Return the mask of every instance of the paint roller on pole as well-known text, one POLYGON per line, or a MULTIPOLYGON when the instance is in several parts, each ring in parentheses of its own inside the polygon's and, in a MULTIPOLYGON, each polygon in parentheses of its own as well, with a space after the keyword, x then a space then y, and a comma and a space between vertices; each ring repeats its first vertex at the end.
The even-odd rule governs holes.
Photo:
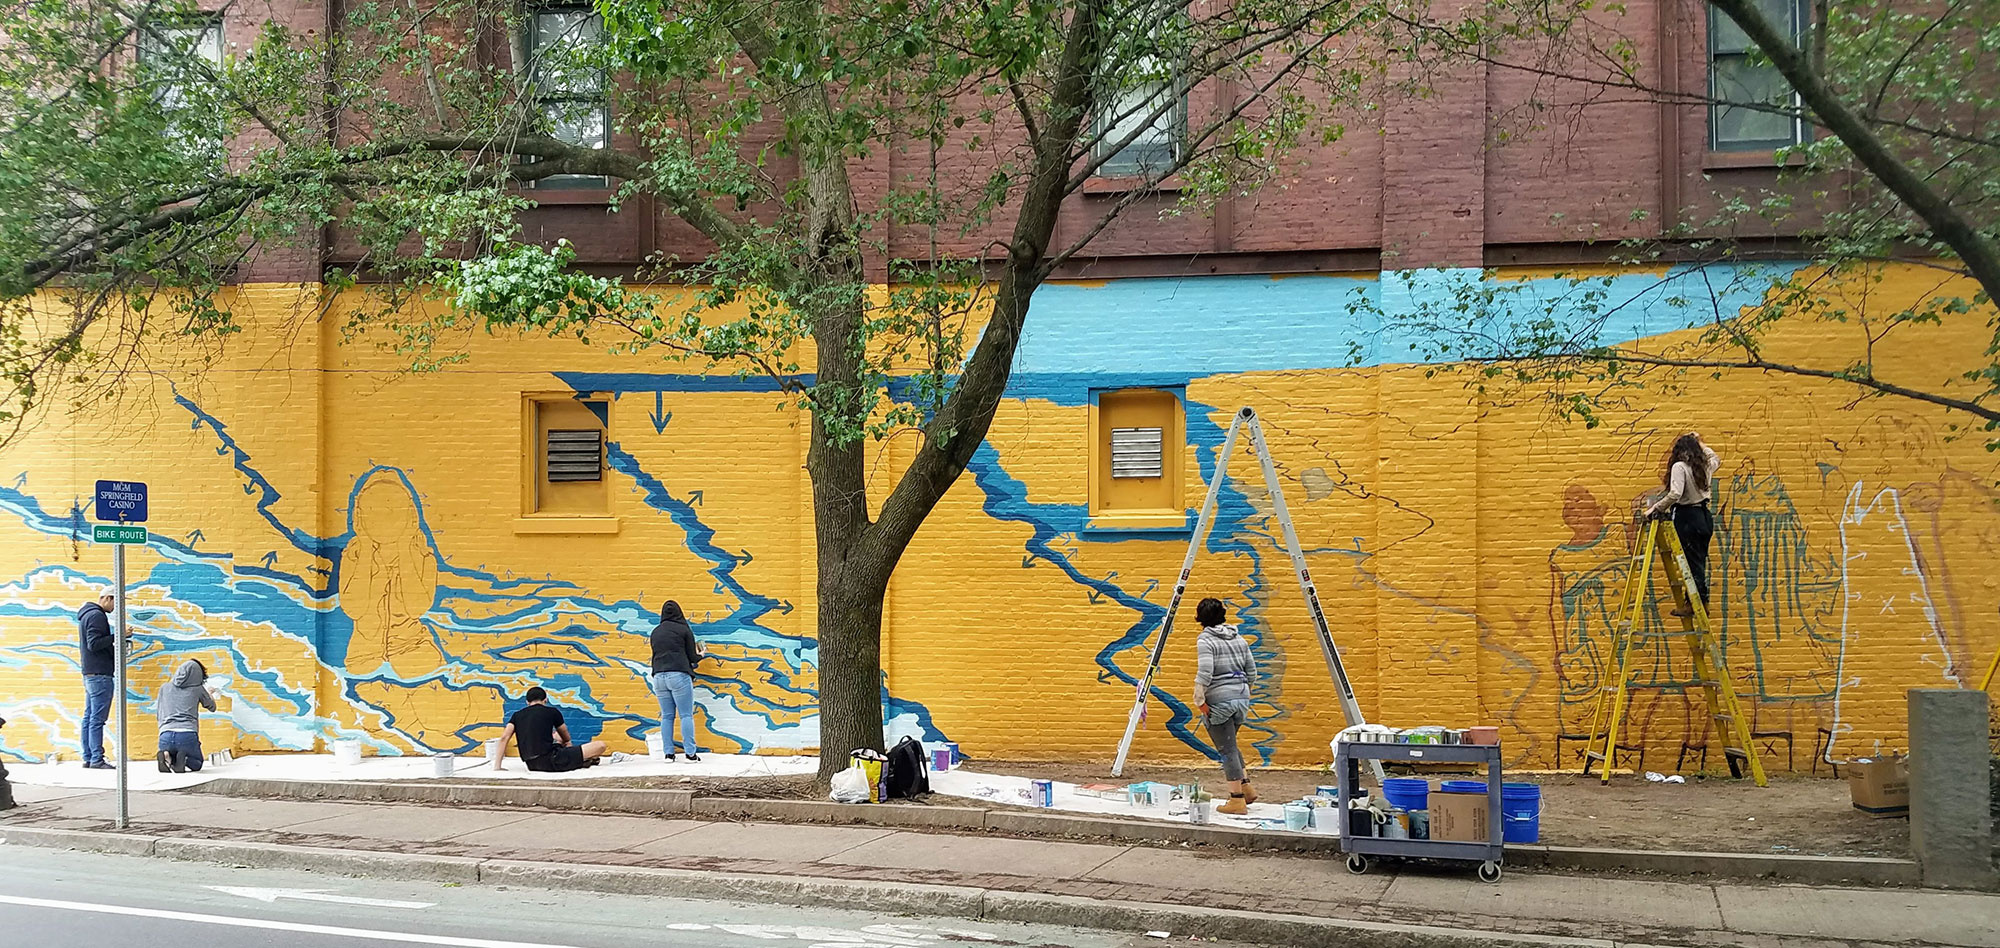
MULTIPOLYGON (((1253 448, 1259 458, 1273 512, 1282 529, 1283 538, 1331 678, 1338 690, 1344 714, 1350 727, 1365 723, 1327 622, 1284 500, 1280 481, 1254 409, 1247 406, 1238 411, 1227 432, 1171 596, 1159 638, 1152 649, 1146 671, 1137 684, 1137 694, 1110 773, 1121 777, 1137 728, 1146 718, 1148 699, 1200 546, 1212 523, 1219 493, 1239 434, 1247 427, 1253 448)), ((1370 761, 1378 784, 1385 776, 1379 761, 1370 761)))

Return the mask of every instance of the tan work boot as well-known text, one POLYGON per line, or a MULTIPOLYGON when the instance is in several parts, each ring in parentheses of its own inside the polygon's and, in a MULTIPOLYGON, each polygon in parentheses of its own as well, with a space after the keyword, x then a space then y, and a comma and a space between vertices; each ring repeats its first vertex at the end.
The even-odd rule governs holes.
POLYGON ((1235 815, 1245 815, 1248 811, 1241 781, 1228 781, 1229 791, 1229 800, 1217 806, 1215 812, 1222 814, 1235 815))
POLYGON ((1253 804, 1257 802, 1258 796, 1251 784, 1247 779, 1240 782, 1246 804, 1253 804))

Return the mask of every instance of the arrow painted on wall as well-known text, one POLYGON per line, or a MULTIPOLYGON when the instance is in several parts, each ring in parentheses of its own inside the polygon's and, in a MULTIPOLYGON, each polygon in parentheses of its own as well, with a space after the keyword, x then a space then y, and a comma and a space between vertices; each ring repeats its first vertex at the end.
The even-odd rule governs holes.
POLYGON ((688 503, 693 506, 703 506, 703 490, 695 490, 690 493, 688 503))
POLYGON ((187 541, 191 545, 201 542, 205 539, 205 535, 201 529, 195 529, 186 534, 187 541))
POLYGON ((781 601, 781 605, 778 611, 782 614, 788 615, 795 610, 795 605, 789 600, 781 601))
POLYGON ((754 556, 746 549, 745 549, 739 552, 738 561, 738 565, 746 565, 754 561, 754 556))
POLYGON ((274 551, 269 551, 262 557, 263 565, 267 568, 274 566, 278 559, 278 554, 274 551))
POLYGON ((15 488, 19 489, 24 487, 27 481, 27 473, 24 471, 17 475, 14 481, 15 488))
POLYGON ((671 419, 672 413, 664 410, 664 400, 662 392, 655 392, 655 408, 649 413, 649 417, 656 434, 661 434, 671 419))
POLYGON ((1031 555, 1023 555, 1021 565, 1023 569, 1033 568, 1036 559, 1031 555))

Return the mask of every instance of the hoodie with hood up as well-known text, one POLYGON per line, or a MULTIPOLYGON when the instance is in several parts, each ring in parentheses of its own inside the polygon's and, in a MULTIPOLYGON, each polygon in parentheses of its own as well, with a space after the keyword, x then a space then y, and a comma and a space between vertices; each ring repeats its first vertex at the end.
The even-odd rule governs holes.
POLYGON ((1247 642, 1232 623, 1204 628, 1197 640, 1198 663, 1193 692, 1199 702, 1216 705, 1232 701, 1249 701, 1252 696, 1251 685, 1256 673, 1256 663, 1247 642))
POLYGON ((206 672, 198 661, 189 659, 180 666, 172 680, 162 685, 157 702, 158 728, 159 732, 198 732, 199 708, 216 711, 215 699, 204 686, 207 678, 206 672))
POLYGON ((651 671, 656 674, 668 672, 691 673, 702 656, 691 628, 677 603, 669 601, 662 606, 661 621, 651 632, 651 671))

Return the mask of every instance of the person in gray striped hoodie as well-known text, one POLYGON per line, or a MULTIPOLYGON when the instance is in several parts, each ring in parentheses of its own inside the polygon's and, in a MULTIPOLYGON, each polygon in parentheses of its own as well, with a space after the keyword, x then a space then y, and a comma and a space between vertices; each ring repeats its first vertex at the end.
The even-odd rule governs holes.
POLYGON ((1204 598, 1196 606, 1196 619, 1204 629, 1197 639, 1198 664, 1193 688, 1204 726, 1220 758, 1229 791, 1229 800, 1218 806, 1216 812, 1235 815, 1247 814, 1247 805, 1256 801, 1237 741, 1237 733, 1246 720, 1252 701, 1257 666, 1248 644, 1233 624, 1226 624, 1226 606, 1216 598, 1204 598))

